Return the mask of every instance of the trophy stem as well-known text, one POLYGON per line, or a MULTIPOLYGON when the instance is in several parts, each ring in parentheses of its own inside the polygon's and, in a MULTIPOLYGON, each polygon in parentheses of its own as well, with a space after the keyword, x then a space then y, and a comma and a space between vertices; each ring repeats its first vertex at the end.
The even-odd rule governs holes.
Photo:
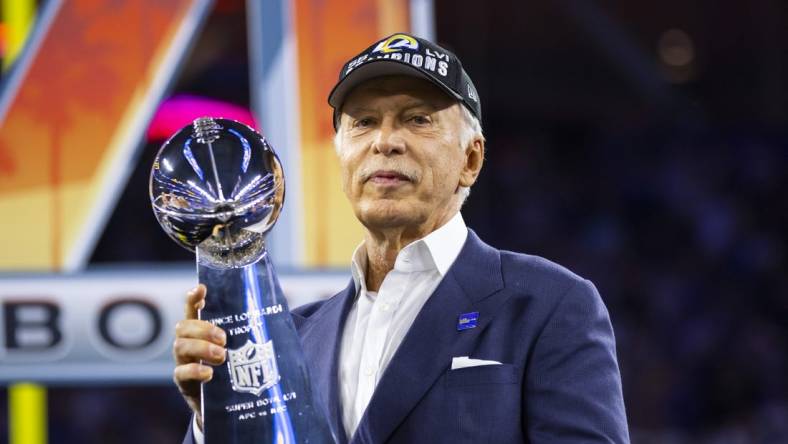
POLYGON ((212 380, 202 386, 203 425, 207 443, 334 443, 328 422, 309 381, 307 368, 300 341, 269 256, 266 252, 258 261, 243 267, 224 269, 214 268, 200 261, 200 250, 198 246, 197 252, 199 281, 207 286, 206 304, 199 314, 200 318, 221 327, 227 335, 227 362, 215 368, 212 380))

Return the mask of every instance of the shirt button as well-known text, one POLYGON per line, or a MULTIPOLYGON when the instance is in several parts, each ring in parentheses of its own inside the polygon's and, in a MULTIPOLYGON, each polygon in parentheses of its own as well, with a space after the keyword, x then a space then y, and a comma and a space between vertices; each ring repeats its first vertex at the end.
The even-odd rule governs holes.
POLYGON ((383 304, 382 307, 382 311, 387 312, 389 311, 391 307, 390 304, 383 304))
POLYGON ((374 368, 370 366, 368 366, 365 370, 365 374, 366 376, 370 376, 374 375, 374 368))

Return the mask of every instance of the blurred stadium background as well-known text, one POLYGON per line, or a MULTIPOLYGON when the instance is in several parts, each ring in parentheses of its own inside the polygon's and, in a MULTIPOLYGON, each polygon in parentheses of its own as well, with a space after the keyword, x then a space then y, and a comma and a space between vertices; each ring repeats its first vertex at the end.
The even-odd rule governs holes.
POLYGON ((165 237, 151 213, 146 183, 154 154, 166 136, 201 114, 232 116, 260 128, 282 156, 288 181, 287 210, 271 234, 271 248, 292 306, 333 293, 349 278, 347 263, 361 232, 339 190, 330 139, 333 134, 326 97, 343 62, 378 37, 402 30, 433 38, 460 55, 482 98, 488 151, 486 166, 463 212, 467 224, 494 246, 546 256, 595 281, 609 309, 616 333, 632 440, 637 443, 788 443, 788 286, 787 247, 788 207, 788 4, 783 0, 754 0, 749 2, 576 0, 542 2, 449 0, 156 0, 1 0, 0 49, 3 64, 0 107, 0 444, 180 442, 190 416, 171 381, 169 347, 184 293, 195 281, 192 255, 165 237))

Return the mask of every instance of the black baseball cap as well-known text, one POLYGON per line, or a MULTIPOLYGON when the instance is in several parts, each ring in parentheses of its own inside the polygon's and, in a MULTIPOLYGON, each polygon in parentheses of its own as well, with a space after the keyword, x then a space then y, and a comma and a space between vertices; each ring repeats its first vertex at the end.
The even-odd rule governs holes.
POLYGON ((328 102, 334 109, 334 125, 336 130, 338 121, 337 117, 340 109, 350 91, 361 83, 372 78, 390 75, 407 75, 426 79, 460 102, 470 110, 475 117, 481 121, 481 105, 476 88, 457 57, 452 52, 421 38, 405 33, 395 33, 375 43, 346 63, 340 72, 338 81, 329 95, 328 102))

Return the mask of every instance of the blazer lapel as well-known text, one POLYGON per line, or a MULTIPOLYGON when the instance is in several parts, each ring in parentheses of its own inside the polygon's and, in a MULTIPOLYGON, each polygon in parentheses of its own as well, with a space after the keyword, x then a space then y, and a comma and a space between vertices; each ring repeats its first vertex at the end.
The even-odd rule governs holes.
POLYGON ((456 261, 419 313, 382 377, 375 391, 351 443, 384 443, 397 427, 440 376, 449 368, 452 357, 459 355, 470 346, 492 318, 495 310, 507 298, 498 292, 503 286, 499 252, 483 243, 470 229, 466 242, 456 261), (476 328, 458 331, 457 326, 459 314, 479 311, 479 320, 476 328))
POLYGON ((353 280, 342 292, 327 301, 317 311, 307 318, 298 328, 301 338, 305 355, 310 365, 310 375, 312 379, 314 388, 328 409, 327 413, 338 443, 346 443, 347 439, 342 420, 340 409, 338 382, 338 357, 344 323, 348 313, 355 299, 356 291, 353 280))

